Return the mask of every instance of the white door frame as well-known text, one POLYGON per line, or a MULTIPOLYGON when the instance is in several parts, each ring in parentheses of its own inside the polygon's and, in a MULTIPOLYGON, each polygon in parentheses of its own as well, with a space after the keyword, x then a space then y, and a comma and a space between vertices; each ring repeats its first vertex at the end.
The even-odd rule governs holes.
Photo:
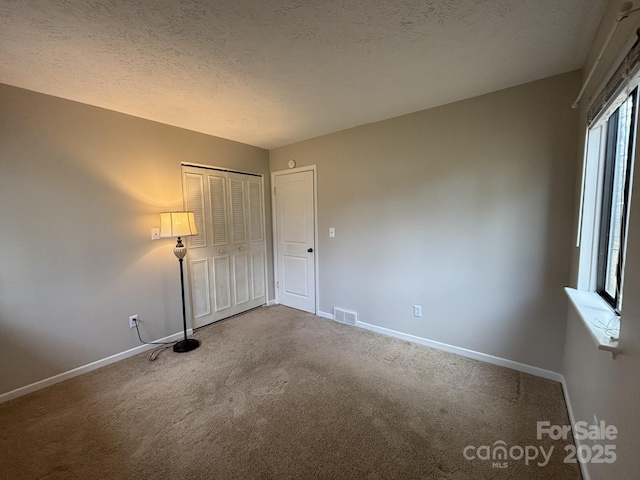
POLYGON ((274 272, 274 281, 275 303, 279 305, 279 290, 276 286, 278 281, 278 271, 277 267, 278 255, 276 198, 275 197, 275 177, 283 175, 308 171, 313 171, 313 192, 314 236, 314 258, 315 276, 314 280, 315 298, 315 314, 317 315, 319 311, 319 269, 318 226, 317 177, 317 165, 312 165, 271 172, 272 219, 274 272))

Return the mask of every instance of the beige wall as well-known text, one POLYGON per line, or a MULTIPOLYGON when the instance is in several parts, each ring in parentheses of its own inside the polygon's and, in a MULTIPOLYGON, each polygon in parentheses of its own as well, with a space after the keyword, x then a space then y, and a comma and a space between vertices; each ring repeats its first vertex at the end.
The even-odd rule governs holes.
MULTIPOLYGON (((143 334, 149 341, 175 333, 182 329, 178 263, 172 253, 174 239, 150 240, 150 228, 159 226, 159 211, 182 209, 180 161, 219 166, 263 174, 269 193, 269 164, 266 150, 0 84, 0 261, 0 394, 140 345, 134 331, 128 328, 128 315, 140 315, 143 334)), ((270 195, 266 195, 267 233, 270 240, 270 195)), ((272 275, 272 257, 268 257, 269 279, 272 275)), ((269 298, 273 298, 273 284, 269 280, 269 298)), ((273 251, 269 239, 268 252, 273 251)))
MULTIPOLYGON (((619 344, 623 353, 614 359, 610 354, 597 350, 582 321, 572 307, 569 311, 563 372, 576 421, 582 420, 591 423, 594 415, 608 424, 617 426, 620 434, 616 442, 617 461, 612 464, 588 464, 586 467, 592 480, 637 478, 640 467, 640 374, 640 196, 638 192, 640 185, 639 171, 636 157, 634 185, 634 195, 632 199, 624 285, 624 302, 619 344)), ((587 89, 580 111, 581 133, 586 130, 586 108, 593 93, 608 73, 614 60, 624 51, 624 47, 638 27, 638 13, 621 23, 587 89)), ((604 41, 620 8, 622 1, 611 1, 606 11, 582 74, 586 77, 602 47, 604 41)), ((578 249, 573 248, 573 285, 576 285, 578 249)), ((576 161, 581 172, 582 158, 580 153, 576 161)), ((575 215, 577 219, 578 203, 576 198, 575 215)), ((580 175, 576 175, 576 183, 580 182, 580 175)))
POLYGON ((574 72, 445 106, 321 137, 270 151, 271 171, 285 170, 291 158, 300 166, 318 164, 319 283, 320 310, 331 314, 336 306, 357 311, 360 321, 554 371, 561 370, 567 305, 562 288, 568 283, 573 224, 574 175, 578 133, 577 112, 568 108, 579 87, 579 74, 574 72), (413 317, 413 304, 423 305, 423 319, 413 317), (336 227, 336 238, 328 238, 328 227, 336 227))

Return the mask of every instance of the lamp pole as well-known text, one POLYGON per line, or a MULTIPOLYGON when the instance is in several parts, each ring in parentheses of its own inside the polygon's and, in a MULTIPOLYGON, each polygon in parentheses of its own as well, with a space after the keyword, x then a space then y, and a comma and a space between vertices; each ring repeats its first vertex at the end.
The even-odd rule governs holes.
POLYGON ((188 352, 199 347, 199 341, 196 339, 188 339, 187 335, 186 312, 184 282, 183 263, 184 256, 186 255, 186 248, 183 244, 180 237, 178 237, 176 246, 174 249, 174 253, 179 261, 180 269, 181 291, 183 325, 184 339, 174 344, 173 351, 180 353, 188 352))

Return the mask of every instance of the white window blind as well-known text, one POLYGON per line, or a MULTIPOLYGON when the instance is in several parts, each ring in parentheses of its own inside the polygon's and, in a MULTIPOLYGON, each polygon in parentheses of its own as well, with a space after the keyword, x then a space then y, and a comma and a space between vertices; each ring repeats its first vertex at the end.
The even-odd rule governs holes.
POLYGON ((587 121, 589 126, 594 126, 601 118, 606 118, 622 104, 626 100, 626 95, 620 95, 624 92, 628 93, 634 89, 638 84, 640 79, 640 40, 636 42, 611 76, 603 88, 593 100, 589 107, 587 114, 587 121))

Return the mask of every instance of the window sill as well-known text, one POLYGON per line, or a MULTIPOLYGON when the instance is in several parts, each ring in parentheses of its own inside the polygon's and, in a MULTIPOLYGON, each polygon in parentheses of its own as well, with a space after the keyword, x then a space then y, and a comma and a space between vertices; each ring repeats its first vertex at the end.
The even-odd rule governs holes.
POLYGON ((621 353, 618 345, 618 340, 612 340, 610 336, 593 322, 600 322, 605 325, 613 317, 619 319, 607 303, 597 294, 593 292, 580 291, 566 286, 565 290, 568 296, 583 322, 593 340, 599 350, 611 352, 614 355, 621 353))

